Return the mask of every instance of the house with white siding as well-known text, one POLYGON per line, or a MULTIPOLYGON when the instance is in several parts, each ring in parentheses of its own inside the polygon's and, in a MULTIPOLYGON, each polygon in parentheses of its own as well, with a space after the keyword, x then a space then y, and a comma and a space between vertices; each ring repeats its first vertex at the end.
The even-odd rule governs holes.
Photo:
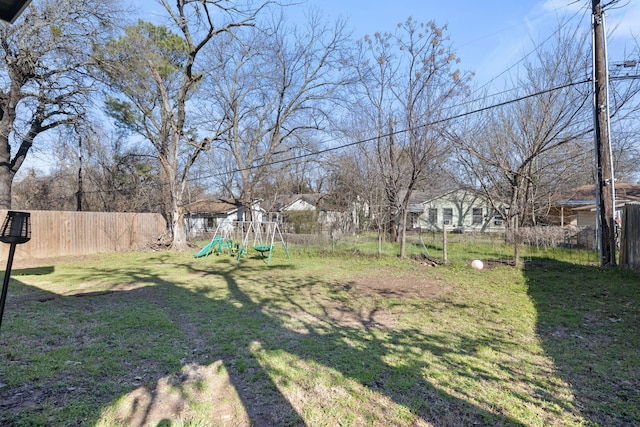
MULTIPOLYGON (((193 237, 206 233, 214 233, 219 226, 231 228, 234 221, 244 221, 248 219, 244 207, 237 200, 216 199, 212 200, 204 200, 191 203, 185 206, 185 220, 187 232, 193 237)), ((252 212, 251 219, 254 221, 263 221, 264 210, 260 206, 261 199, 252 202, 251 208, 252 212)))
POLYGON ((329 202, 326 194, 318 193, 305 194, 279 195, 265 200, 263 205, 265 209, 268 220, 278 222, 284 230, 291 232, 302 233, 325 231, 335 228, 342 228, 343 223, 351 220, 350 213, 341 211, 331 206, 329 202))
POLYGON ((412 194, 408 208, 408 215, 407 228, 436 231, 442 231, 444 226, 448 231, 465 232, 473 231, 482 232, 497 232, 506 230, 501 216, 497 214, 487 199, 479 192, 472 190, 458 189, 437 193, 432 193, 421 191, 417 191, 412 194))

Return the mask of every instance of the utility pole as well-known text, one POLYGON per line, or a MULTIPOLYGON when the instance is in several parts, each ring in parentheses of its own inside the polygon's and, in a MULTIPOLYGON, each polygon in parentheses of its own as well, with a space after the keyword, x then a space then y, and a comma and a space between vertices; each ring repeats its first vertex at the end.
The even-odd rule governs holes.
POLYGON ((76 206, 77 211, 82 211, 83 184, 82 175, 82 137, 80 136, 78 140, 79 154, 78 182, 78 190, 76 195, 77 208, 76 206))
POLYGON ((604 17, 600 0, 592 0, 593 48, 594 114, 594 129, 596 164, 596 196, 598 223, 598 239, 601 266, 616 266, 615 212, 615 196, 611 150, 609 139, 609 119, 607 58, 604 22, 604 17))

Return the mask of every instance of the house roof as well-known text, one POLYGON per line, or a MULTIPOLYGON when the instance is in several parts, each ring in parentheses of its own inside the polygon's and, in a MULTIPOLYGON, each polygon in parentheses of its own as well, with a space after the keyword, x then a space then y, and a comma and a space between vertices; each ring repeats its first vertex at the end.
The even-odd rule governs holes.
MULTIPOLYGON (((436 191, 413 191, 409 201, 410 210, 412 206, 423 205, 432 201, 449 196, 453 194, 457 197, 461 194, 465 197, 468 195, 474 195, 482 198, 483 194, 477 190, 466 188, 453 189, 436 191)), ((401 192, 399 197, 404 197, 405 192, 401 192)))
MULTIPOLYGON (((595 185, 584 185, 562 193, 559 204, 567 206, 592 205, 596 203, 595 185)), ((615 189, 616 203, 635 201, 640 201, 640 184, 620 183, 615 183, 615 189)))
MULTIPOLYGON (((236 200, 220 199, 215 199, 211 200, 201 200, 185 205, 185 211, 190 214, 210 214, 214 215, 219 214, 224 214, 226 215, 231 214, 238 210, 241 206, 240 202, 236 200)), ((255 199, 252 204, 252 210, 264 210, 259 206, 263 199, 255 199)))
MULTIPOLYGON (((432 191, 413 191, 409 199, 409 205, 423 204, 447 195, 455 191, 456 190, 449 190, 447 191, 442 191, 438 192, 432 191)), ((400 193, 400 197, 403 198, 407 191, 403 191, 400 193)))
POLYGON ((318 208, 322 207, 323 201, 327 195, 322 193, 308 193, 306 194, 299 194, 277 195, 270 198, 267 198, 263 204, 264 210, 271 212, 279 212, 284 210, 298 201, 303 201, 318 208))
MULTIPOLYGON (((572 208, 571 210, 575 212, 583 211, 585 212, 590 211, 594 211, 598 210, 596 204, 587 204, 589 205, 584 205, 572 208)), ((616 203, 615 209, 621 209, 625 207, 626 203, 627 202, 619 202, 621 203, 616 203)))
POLYGON ((221 199, 215 200, 203 200, 194 202, 185 206, 186 213, 199 214, 228 214, 232 213, 238 209, 239 203, 232 201, 221 199))

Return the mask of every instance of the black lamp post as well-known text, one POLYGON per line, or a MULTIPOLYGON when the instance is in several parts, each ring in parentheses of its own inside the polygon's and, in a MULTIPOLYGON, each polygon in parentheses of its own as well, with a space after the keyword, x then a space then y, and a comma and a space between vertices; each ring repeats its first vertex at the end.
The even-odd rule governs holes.
POLYGON ((30 4, 31 0, 0 0, 0 19, 9 23, 13 23, 29 4, 30 4))
POLYGON ((7 215, 0 231, 0 242, 11 244, 10 247, 0 300, 0 326, 2 321, 7 294, 11 271, 15 250, 15 246, 29 241, 31 237, 30 220, 30 213, 24 212, 8 211, 7 215))

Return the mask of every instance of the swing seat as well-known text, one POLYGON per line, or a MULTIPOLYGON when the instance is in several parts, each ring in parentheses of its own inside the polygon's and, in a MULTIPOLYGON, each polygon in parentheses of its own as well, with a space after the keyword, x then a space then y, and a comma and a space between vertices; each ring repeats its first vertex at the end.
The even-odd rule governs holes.
POLYGON ((272 250, 272 245, 260 244, 253 246, 253 249, 259 252, 260 252, 263 256, 265 252, 268 252, 272 250))

